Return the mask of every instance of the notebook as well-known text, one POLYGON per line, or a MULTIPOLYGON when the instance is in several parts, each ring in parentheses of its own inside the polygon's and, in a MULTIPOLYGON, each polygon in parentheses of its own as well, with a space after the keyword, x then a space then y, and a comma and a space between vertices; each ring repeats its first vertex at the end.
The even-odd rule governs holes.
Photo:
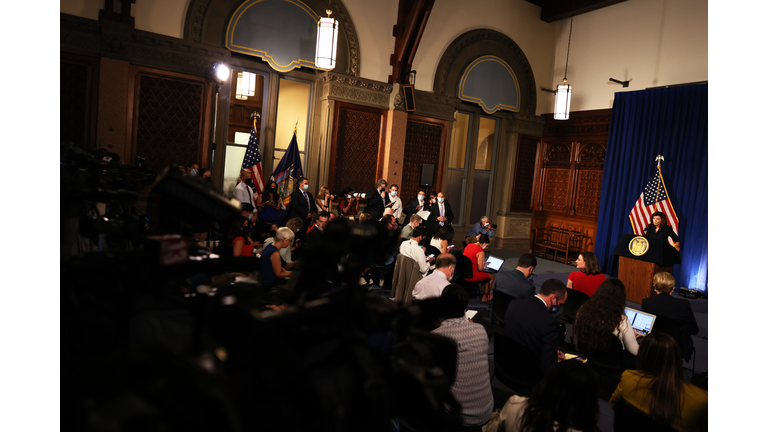
POLYGON ((506 260, 500 258, 489 255, 486 261, 487 265, 483 271, 490 272, 498 272, 506 260))
POLYGON ((635 333, 640 336, 644 336, 651 332, 656 318, 656 316, 642 311, 627 307, 625 307, 625 312, 635 333))

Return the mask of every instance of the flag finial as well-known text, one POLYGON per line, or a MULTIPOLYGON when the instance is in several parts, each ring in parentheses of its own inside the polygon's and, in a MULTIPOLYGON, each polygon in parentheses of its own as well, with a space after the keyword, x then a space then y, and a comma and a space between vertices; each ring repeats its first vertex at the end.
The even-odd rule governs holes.
POLYGON ((661 167, 660 166, 661 161, 664 161, 664 157, 663 156, 659 154, 656 158, 655 160, 657 161, 657 167, 661 167))

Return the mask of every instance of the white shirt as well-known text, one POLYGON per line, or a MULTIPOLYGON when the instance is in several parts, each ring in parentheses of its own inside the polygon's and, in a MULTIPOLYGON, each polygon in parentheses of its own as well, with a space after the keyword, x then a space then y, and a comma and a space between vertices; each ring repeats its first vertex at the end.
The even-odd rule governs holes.
POLYGON ((415 299, 422 300, 428 298, 440 297, 444 288, 450 283, 445 275, 441 270, 437 270, 428 276, 417 282, 413 290, 413 296, 415 299))
POLYGON ((253 190, 247 185, 241 181, 236 187, 233 194, 235 199, 236 199, 243 203, 248 203, 252 205, 255 211, 255 203, 253 199, 253 190))
POLYGON ((420 273, 424 276, 429 272, 430 266, 426 259, 425 253, 421 246, 419 246, 417 242, 411 239, 407 241, 402 242, 400 246, 400 253, 410 258, 414 259, 418 264, 420 269, 420 273))
POLYGON ((391 208, 392 208, 395 219, 399 221, 402 215, 403 206, 402 203, 401 199, 398 197, 392 197, 390 194, 390 201, 394 203, 391 208))

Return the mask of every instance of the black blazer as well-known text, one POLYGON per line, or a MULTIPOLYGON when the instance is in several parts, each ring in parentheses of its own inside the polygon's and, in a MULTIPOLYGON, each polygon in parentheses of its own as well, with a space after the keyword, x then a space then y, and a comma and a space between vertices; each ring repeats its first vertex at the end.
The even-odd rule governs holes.
POLYGON ((323 232, 315 226, 309 232, 306 237, 307 244, 313 246, 313 247, 320 246, 322 242, 321 241, 323 232))
MULTIPOLYGON (((428 229, 431 234, 434 234, 440 227, 439 221, 436 220, 440 215, 439 203, 436 202, 429 207, 430 214, 428 219, 429 223, 428 229)), ((444 202, 445 209, 446 225, 450 225, 454 218, 450 205, 447 199, 444 202)))
POLYGON ((419 202, 417 198, 410 198, 404 207, 403 211, 406 217, 404 223, 406 224, 410 223, 410 216, 425 208, 417 209, 417 206, 419 206, 419 202))
POLYGON ((681 242, 678 236, 672 229, 668 224, 662 229, 657 232, 654 225, 650 224, 644 229, 643 234, 645 237, 657 239, 667 240, 668 236, 672 238, 674 242, 681 242))
POLYGON ((495 281, 496 290, 506 293, 518 299, 529 298, 535 296, 536 292, 536 288, 533 282, 525 277, 525 275, 520 271, 516 269, 510 272, 507 271, 496 273, 496 283, 495 281))
POLYGON ((647 298, 642 300, 641 310, 657 315, 663 316, 678 322, 684 325, 688 332, 681 337, 683 337, 681 349, 684 358, 689 358, 691 351, 692 353, 693 343, 691 336, 699 333, 699 328, 689 302, 687 300, 674 298, 668 293, 661 293, 655 297, 647 298))
POLYGON ((373 220, 377 221, 382 218, 385 207, 384 200, 381 198, 379 189, 373 188, 366 192, 366 203, 365 212, 372 216, 373 220))
POLYGON ((307 218, 307 213, 316 213, 316 207, 314 203, 314 199, 312 193, 306 192, 309 200, 309 206, 300 190, 298 188, 291 194, 290 213, 289 218, 299 217, 305 222, 305 226, 309 226, 309 221, 311 221, 311 217, 307 218))
POLYGON ((553 317, 549 310, 537 296, 531 298, 512 300, 509 305, 505 317, 505 332, 511 338, 525 345, 535 353, 539 353, 541 361, 541 371, 546 375, 557 363, 557 351, 560 338, 560 329, 557 319, 553 317))

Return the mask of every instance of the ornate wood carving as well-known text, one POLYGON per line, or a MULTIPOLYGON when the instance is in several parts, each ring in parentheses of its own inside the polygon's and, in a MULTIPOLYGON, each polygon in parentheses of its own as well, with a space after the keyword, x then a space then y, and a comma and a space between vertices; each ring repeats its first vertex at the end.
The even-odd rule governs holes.
MULTIPOLYGON (((438 124, 409 120, 407 125, 402 177, 399 194, 405 201, 416 196, 420 188, 421 169, 423 164, 432 164, 440 168, 440 156, 444 130, 444 126, 438 124)), ((436 172, 436 180, 440 178, 436 172)))
POLYGON ((544 168, 566 168, 570 165, 571 143, 548 143, 546 146, 546 150, 544 162, 544 168))
POLYGON ((579 173, 579 180, 577 186, 577 192, 575 213, 578 215, 598 217, 602 183, 602 170, 591 170, 589 171, 583 171, 579 173))
POLYGON ((582 146, 577 159, 577 169, 593 169, 602 170, 605 160, 606 149, 604 144, 594 143, 590 143, 582 146))
POLYGON ((146 168, 160 170, 172 163, 182 164, 200 160, 203 137, 205 86, 203 82, 192 82, 180 79, 143 74, 138 74, 137 79, 137 99, 135 111, 135 155, 146 156, 146 168))
POLYGON ((534 181, 536 169, 536 159, 538 151, 538 139, 526 136, 521 136, 518 146, 513 190, 510 211, 521 211, 528 212, 533 210, 533 201, 534 181))
POLYGON ((323 98, 363 105, 373 106, 380 108, 389 109, 390 96, 393 90, 393 86, 375 81, 360 78, 331 72, 327 72, 319 76, 319 80, 323 86, 323 98))
POLYGON ((332 159, 334 163, 333 176, 328 185, 334 191, 339 191, 348 186, 352 188, 357 192, 364 192, 373 187, 376 181, 383 114, 349 107, 340 107, 337 112, 336 119, 335 143, 332 153, 332 159))
POLYGON ((546 174, 544 190, 544 198, 542 202, 543 209, 548 211, 563 212, 566 208, 568 193, 568 183, 569 173, 567 169, 547 169, 546 174))

